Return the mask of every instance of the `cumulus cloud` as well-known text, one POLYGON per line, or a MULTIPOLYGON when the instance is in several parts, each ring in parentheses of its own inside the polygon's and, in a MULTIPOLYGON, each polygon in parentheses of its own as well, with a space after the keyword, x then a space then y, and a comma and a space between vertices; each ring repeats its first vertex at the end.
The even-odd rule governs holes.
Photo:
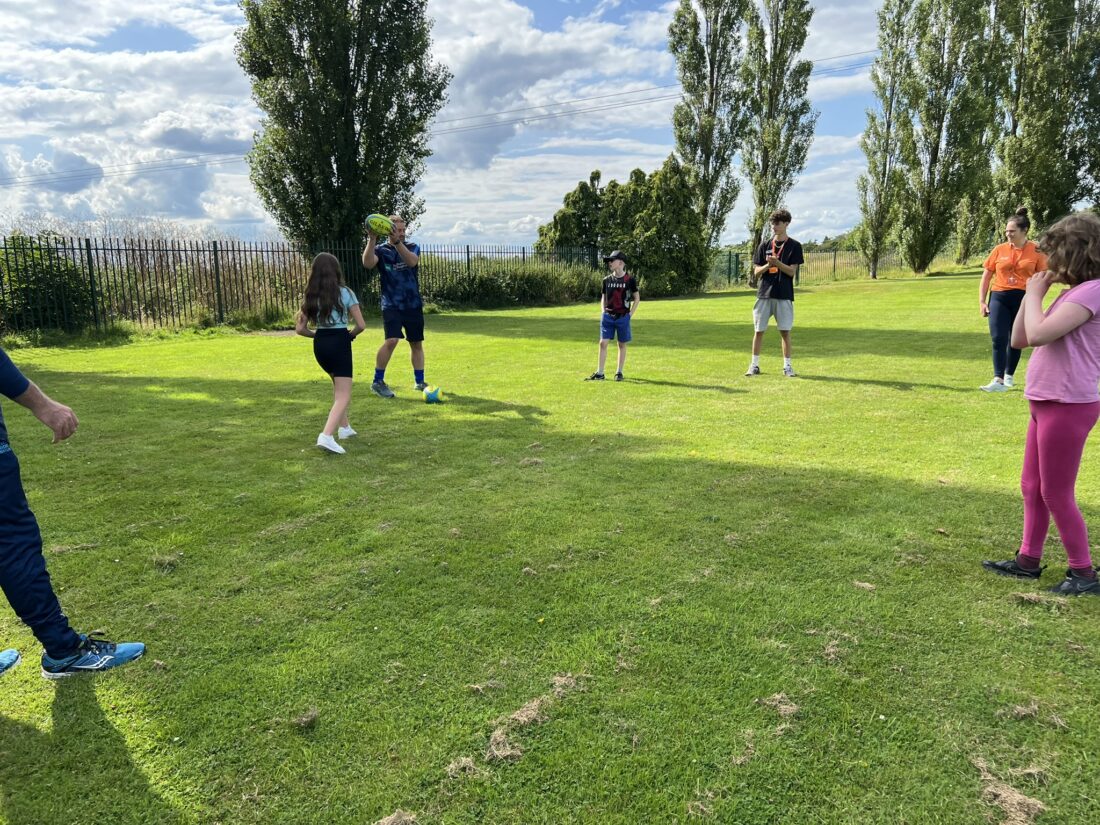
MULTIPOLYGON (((134 176, 132 165, 209 152, 242 155, 261 119, 234 56, 235 32, 243 18, 235 0, 165 0, 137 5, 130 0, 40 0, 0 16, 0 121, 5 123, 0 169, 4 177, 67 172, 82 178, 43 186, 0 189, 0 212, 41 211, 93 219, 115 214, 171 217, 199 224, 272 227, 250 185, 244 163, 207 168, 195 162, 171 171, 134 176), (194 39, 194 46, 176 51, 103 50, 103 42, 119 43, 120 31, 170 25, 194 39)), ((485 242, 529 243, 561 203, 562 196, 597 167, 609 178, 625 179, 633 168, 656 169, 672 149, 670 117, 677 93, 675 65, 665 45, 675 0, 593 1, 576 4, 576 14, 555 27, 540 28, 526 0, 429 0, 428 11, 435 18, 433 56, 454 72, 448 104, 433 127, 434 155, 419 190, 428 207, 417 231, 422 238, 460 241, 462 231, 485 242)), ((822 227, 852 215, 855 171, 844 166, 859 160, 854 136, 819 136, 806 173, 791 196, 822 227)), ((874 48, 877 0, 819 0, 805 54, 817 58, 874 48)), ((817 107, 866 92, 869 79, 865 68, 814 76, 810 92, 817 107)), ((855 64, 858 57, 818 63, 820 69, 855 64)), ((745 222, 740 214, 731 216, 730 226, 745 222)))

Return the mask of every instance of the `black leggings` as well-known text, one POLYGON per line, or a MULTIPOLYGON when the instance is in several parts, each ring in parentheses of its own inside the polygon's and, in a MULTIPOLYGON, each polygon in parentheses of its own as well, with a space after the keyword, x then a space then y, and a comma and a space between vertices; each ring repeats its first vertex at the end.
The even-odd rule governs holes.
POLYGON ((352 346, 350 332, 346 328, 326 328, 318 329, 313 340, 313 345, 315 357, 319 365, 332 377, 353 377, 353 369, 352 346))
POLYGON ((1025 290, 1008 290, 991 292, 989 304, 989 327, 992 340, 994 375, 1002 378, 1007 374, 1013 376, 1021 358, 1021 350, 1010 347, 1011 331, 1015 320, 1021 306, 1025 290))

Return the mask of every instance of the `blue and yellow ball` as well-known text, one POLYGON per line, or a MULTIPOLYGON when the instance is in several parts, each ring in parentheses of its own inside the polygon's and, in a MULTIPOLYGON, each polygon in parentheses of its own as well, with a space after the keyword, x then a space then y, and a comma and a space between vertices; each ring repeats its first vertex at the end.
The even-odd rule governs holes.
POLYGON ((438 387, 428 386, 423 392, 425 402, 430 404, 435 403, 442 403, 444 399, 444 394, 442 388, 438 387))

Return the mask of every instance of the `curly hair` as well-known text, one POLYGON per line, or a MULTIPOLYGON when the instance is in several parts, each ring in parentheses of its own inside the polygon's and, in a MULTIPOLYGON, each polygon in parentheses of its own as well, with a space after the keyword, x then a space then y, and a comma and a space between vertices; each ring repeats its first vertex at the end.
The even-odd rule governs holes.
POLYGON ((1048 257, 1048 268, 1058 282, 1074 286, 1089 280, 1100 278, 1100 218, 1091 212, 1079 212, 1061 219, 1048 229, 1039 240, 1039 247, 1048 257))

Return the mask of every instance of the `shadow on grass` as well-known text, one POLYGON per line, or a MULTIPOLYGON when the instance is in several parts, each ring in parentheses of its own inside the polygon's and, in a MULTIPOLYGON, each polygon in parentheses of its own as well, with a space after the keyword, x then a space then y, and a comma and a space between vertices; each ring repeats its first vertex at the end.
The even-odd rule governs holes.
POLYGON ((156 793, 131 758, 125 740, 105 716, 97 700, 92 676, 76 676, 57 682, 52 709, 52 731, 44 734, 35 727, 0 717, 0 787, 4 820, 9 825, 40 825, 46 822, 177 823, 183 821, 177 812, 156 793))
POLYGON ((728 394, 740 394, 746 392, 746 390, 733 388, 729 386, 709 384, 695 384, 683 382, 678 382, 654 379, 627 377, 624 383, 636 383, 652 385, 695 390, 716 392, 728 394))
MULTIPOLYGON (((790 437, 808 425, 804 420, 769 421, 769 447, 753 447, 748 461, 704 458, 688 447, 691 425, 647 435, 642 421, 613 408, 582 432, 551 428, 541 407, 459 395, 449 403, 475 415, 457 420, 430 408, 374 402, 359 443, 337 462, 309 452, 294 473, 275 473, 309 430, 297 394, 305 382, 159 379, 172 392, 160 397, 148 390, 149 378, 39 371, 48 392, 78 408, 96 405, 123 435, 84 442, 88 466, 135 460, 142 472, 119 472, 106 511, 94 484, 42 461, 35 485, 42 491, 65 482, 66 507, 95 514, 73 520, 74 539, 130 512, 179 514, 171 528, 188 561, 173 573, 117 567, 110 546, 70 556, 59 579, 128 569, 143 598, 125 607, 111 589, 95 593, 97 603, 118 605, 110 622, 135 626, 144 600, 169 602, 182 591, 195 606, 148 630, 147 642, 168 649, 179 637, 200 639, 201 665, 167 671, 172 688, 148 699, 177 729, 206 731, 206 742, 180 744, 181 770, 195 786, 222 784, 223 821, 245 820, 243 794, 258 786, 246 817, 271 822, 288 815, 287 787, 304 812, 325 801, 315 777, 341 787, 349 821, 375 821, 381 809, 442 807, 457 820, 475 803, 483 821, 507 821, 520 808, 533 820, 555 821, 547 809, 587 810, 593 821, 674 821, 706 775, 683 756, 686 740, 712 763, 729 757, 719 721, 751 719, 751 699, 797 686, 812 704, 806 727, 828 737, 845 761, 807 753, 798 769, 812 774, 816 784, 782 783, 775 804, 820 804, 813 787, 839 786, 856 760, 875 766, 896 757, 895 742, 840 723, 847 707, 894 701, 899 711, 941 698, 936 714, 909 714, 909 741, 938 742, 946 725, 988 742, 1005 736, 988 703, 959 697, 959 684, 982 696, 1006 680, 990 668, 1055 661, 1051 639, 1065 627, 1041 622, 1028 635, 983 628, 977 617, 1012 615, 1011 592, 1038 588, 986 575, 977 562, 1009 555, 1019 532, 1020 502, 1013 482, 999 492, 935 481, 941 471, 929 457, 923 482, 864 470, 860 432, 821 433, 821 444, 791 457, 790 437), (555 743, 556 780, 536 797, 515 782, 470 783, 455 802, 437 800, 440 770, 493 715, 463 688, 504 657, 514 662, 516 683, 589 666, 609 684, 616 637, 646 639, 638 677, 623 672, 614 688, 594 686, 654 706, 688 708, 676 732, 623 755, 612 736, 555 743), (308 760, 289 760, 287 746, 234 704, 241 696, 267 718, 308 700, 321 712, 308 760), (851 632, 863 641, 850 655, 860 679, 831 679, 838 666, 779 654, 769 639, 798 647, 809 629, 851 632), (369 502, 369 524, 387 523, 387 531, 363 530, 363 468, 402 480, 369 502), (322 534, 302 485, 323 460, 328 491, 322 534), (309 660, 308 677, 282 665, 281 658, 323 640, 325 656, 309 660), (246 756, 252 775, 228 775, 210 753, 217 748, 246 756), (387 662, 439 679, 389 685, 387 662), (393 736, 365 735, 363 708, 370 708, 370 730, 401 731, 403 762, 394 762, 393 736), (354 535, 354 557, 339 556, 318 537, 354 535), (247 417, 223 432, 239 398, 253 402, 247 417), (639 788, 660 787, 664 795, 623 794, 623 774, 639 788), (242 664, 239 649, 270 651, 242 664), (252 493, 241 505, 230 504, 237 488, 252 493), (382 766, 364 783, 362 765, 382 766), (140 407, 157 408, 142 427, 140 407), (873 594, 852 585, 856 580, 876 585, 873 594), (828 688, 812 696, 810 676, 828 688), (358 628, 374 628, 366 647, 358 628)), ((51 736, 0 721, 1 777, 11 823, 62 821, 51 800, 131 806, 102 821, 173 822, 173 814, 150 789, 90 693, 63 695, 61 685, 51 736)), ((951 738, 926 762, 944 788, 944 808, 963 804, 974 789, 961 780, 951 738)), ((896 776, 869 774, 868 809, 885 821, 900 792, 915 793, 896 776)), ((1063 680, 1083 711, 1098 699, 1092 671, 1065 659, 1063 680)), ((719 821, 774 822, 773 800, 744 795, 744 815, 719 821)), ((1091 727, 1057 733, 1074 753, 1096 752, 1091 727)), ((592 727, 591 711, 577 711, 575 725, 592 727)), ((639 710, 642 725, 657 724, 662 716, 639 710)), ((699 406, 725 404, 723 398, 698 396, 699 406)), ((753 775, 753 790, 777 787, 753 775)), ((1091 605, 1069 607, 1087 621, 1091 605)))
POLYGON ((840 376, 824 375, 819 375, 800 373, 798 377, 804 380, 831 383, 841 383, 882 387, 902 391, 929 390, 935 390, 958 393, 969 393, 973 391, 963 387, 954 387, 942 384, 911 382, 897 380, 852 378, 840 376))
MULTIPOLYGON (((843 357, 862 354, 904 353, 911 357, 971 357, 985 354, 990 347, 987 329, 953 331, 910 329, 853 329, 815 326, 810 322, 797 322, 793 332, 796 357, 843 357)), ((747 355, 753 334, 750 303, 742 299, 742 306, 733 308, 727 321, 637 318, 633 321, 635 345, 683 349, 744 350, 747 355)), ((492 338, 539 339, 568 342, 594 342, 598 337, 598 322, 593 319, 537 317, 479 313, 475 315, 450 316, 440 320, 436 330, 492 338)), ((765 337, 765 346, 772 340, 778 349, 779 336, 773 328, 765 337)), ((805 317, 812 312, 807 307, 799 316, 805 317)))

